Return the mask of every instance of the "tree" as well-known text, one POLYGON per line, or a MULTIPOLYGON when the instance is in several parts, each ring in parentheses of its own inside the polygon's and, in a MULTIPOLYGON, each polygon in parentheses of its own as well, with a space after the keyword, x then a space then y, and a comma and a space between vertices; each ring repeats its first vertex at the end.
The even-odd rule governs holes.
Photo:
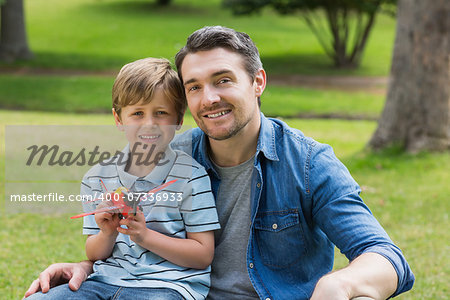
POLYGON ((341 68, 354 68, 358 67, 370 33, 375 21, 377 13, 381 10, 391 12, 396 0, 224 0, 225 6, 230 6, 235 14, 248 14, 259 11, 266 6, 270 6, 280 13, 285 14, 292 14, 300 11, 302 18, 314 34, 327 55, 333 60, 336 67, 341 68), (323 14, 327 23, 323 25, 323 14))
POLYGON ((398 19, 391 72, 391 76, 384 110, 378 123, 378 127, 369 144, 374 150, 397 144, 409 152, 415 152, 423 150, 450 150, 450 0, 400 0, 398 8, 398 19))
POLYGON ((12 62, 18 59, 30 59, 33 55, 28 46, 25 24, 24 13, 23 0, 0 0, 0 20, 0 60, 8 62, 12 62))

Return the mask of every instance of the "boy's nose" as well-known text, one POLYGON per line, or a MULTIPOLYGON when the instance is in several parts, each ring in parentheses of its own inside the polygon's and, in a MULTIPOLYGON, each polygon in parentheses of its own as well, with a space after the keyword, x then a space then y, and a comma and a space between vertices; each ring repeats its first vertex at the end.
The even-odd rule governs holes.
POLYGON ((148 127, 156 127, 157 125, 157 121, 151 116, 149 116, 143 120, 143 124, 141 125, 148 127))

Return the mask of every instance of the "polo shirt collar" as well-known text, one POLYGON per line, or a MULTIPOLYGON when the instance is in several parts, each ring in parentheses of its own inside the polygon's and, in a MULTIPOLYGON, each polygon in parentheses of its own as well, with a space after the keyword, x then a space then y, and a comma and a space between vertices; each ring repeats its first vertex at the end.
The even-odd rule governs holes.
POLYGON ((175 162, 176 158, 176 154, 169 144, 164 153, 164 158, 161 160, 162 164, 157 164, 151 172, 144 177, 138 177, 129 173, 125 171, 126 164, 129 158, 130 148, 128 143, 127 146, 122 150, 123 156, 124 154, 122 161, 126 163, 121 163, 116 162, 116 167, 119 178, 122 185, 127 188, 130 189, 137 180, 143 180, 151 183, 156 186, 160 185, 164 182, 172 167, 175 162))

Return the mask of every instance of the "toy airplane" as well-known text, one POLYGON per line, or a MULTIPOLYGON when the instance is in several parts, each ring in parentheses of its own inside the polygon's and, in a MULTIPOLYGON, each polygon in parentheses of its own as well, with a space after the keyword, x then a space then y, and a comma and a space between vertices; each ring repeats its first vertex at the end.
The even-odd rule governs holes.
MULTIPOLYGON (((107 193, 110 194, 111 203, 112 201, 114 206, 110 206, 95 210, 91 212, 84 213, 70 217, 72 219, 74 219, 98 213, 107 212, 118 210, 120 211, 119 216, 122 219, 127 217, 130 212, 136 215, 137 210, 140 209, 140 202, 141 198, 145 196, 139 193, 130 193, 127 188, 122 186, 117 189, 113 192, 107 193), (112 194, 118 194, 118 197, 112 194)), ((146 195, 152 194, 157 192, 163 189, 177 181, 177 179, 167 182, 149 191, 146 195)), ((105 190, 107 190, 102 180, 100 180, 105 190)), ((97 201, 101 199, 95 199, 89 202, 97 201)))

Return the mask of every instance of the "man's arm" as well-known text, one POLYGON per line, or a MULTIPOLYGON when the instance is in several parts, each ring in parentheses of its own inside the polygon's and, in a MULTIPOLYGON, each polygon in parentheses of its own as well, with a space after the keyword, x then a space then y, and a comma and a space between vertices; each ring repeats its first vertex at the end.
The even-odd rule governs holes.
POLYGON ((398 279, 397 274, 391 263, 384 257, 380 254, 367 252, 361 255, 355 259, 346 267, 337 271, 328 274, 324 276, 318 281, 313 294, 311 300, 328 299, 332 300, 351 299, 358 297, 367 297, 371 299, 386 299, 396 292, 398 279))
POLYGON ((360 296, 365 296, 377 299, 384 299, 411 289, 414 282, 414 276, 401 251, 392 241, 364 203, 359 195, 360 189, 345 167, 335 156, 330 147, 319 145, 311 159, 310 178, 317 179, 311 182, 312 213, 314 221, 337 247, 351 262, 346 268, 326 275, 318 281, 314 295, 316 300, 318 293, 325 292, 334 280, 341 294, 343 290, 348 298, 330 298, 334 299, 349 299, 360 296), (344 284, 345 290, 341 289, 344 284))
POLYGON ((87 276, 92 273, 92 269, 93 263, 90 261, 83 261, 78 263, 60 263, 52 264, 47 268, 40 274, 38 279, 34 280, 25 294, 24 297, 27 297, 37 292, 41 291, 45 294, 51 288, 68 282, 70 289, 76 291, 81 286, 82 282, 86 280, 87 276))

